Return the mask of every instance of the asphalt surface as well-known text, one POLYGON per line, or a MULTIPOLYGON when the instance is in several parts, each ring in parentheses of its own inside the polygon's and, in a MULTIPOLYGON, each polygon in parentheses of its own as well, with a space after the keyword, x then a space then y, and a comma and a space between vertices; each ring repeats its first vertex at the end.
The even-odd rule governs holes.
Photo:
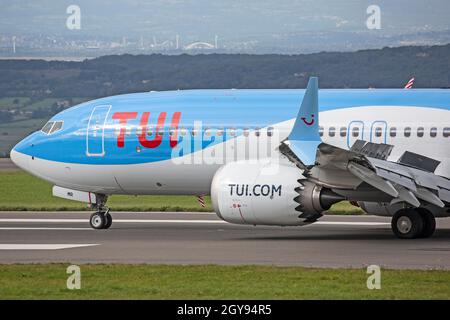
POLYGON ((0 171, 21 170, 20 169, 20 168, 15 165, 10 159, 11 158, 0 158, 0 171))
POLYGON ((113 213, 114 222, 110 230, 94 230, 89 227, 88 219, 89 213, 72 212, 68 213, 32 213, 2 212, 0 216, 0 263, 45 263, 52 262, 87 263, 215 264, 257 264, 322 267, 362 267, 372 264, 393 268, 426 269, 434 268, 450 269, 450 219, 437 219, 438 229, 432 239, 401 240, 394 237, 387 218, 367 216, 324 216, 319 223, 302 227, 260 227, 233 225, 219 220, 214 213, 113 213))

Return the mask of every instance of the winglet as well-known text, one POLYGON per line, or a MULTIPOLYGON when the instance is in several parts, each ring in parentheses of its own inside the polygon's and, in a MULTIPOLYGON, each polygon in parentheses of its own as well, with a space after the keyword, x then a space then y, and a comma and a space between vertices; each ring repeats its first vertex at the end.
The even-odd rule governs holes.
POLYGON ((291 132, 288 137, 289 142, 289 146, 302 163, 307 166, 310 166, 315 164, 316 153, 318 145, 322 142, 319 133, 319 128, 318 124, 319 120, 318 103, 318 77, 310 77, 307 88, 305 92, 301 106, 291 132))

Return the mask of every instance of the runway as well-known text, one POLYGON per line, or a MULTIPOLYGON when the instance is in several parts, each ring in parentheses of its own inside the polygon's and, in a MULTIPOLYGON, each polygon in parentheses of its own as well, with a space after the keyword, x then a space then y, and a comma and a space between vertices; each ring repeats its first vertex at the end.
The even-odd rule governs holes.
POLYGON ((11 158, 0 158, 0 171, 13 171, 20 170, 20 168, 15 165, 10 159, 11 158))
POLYGON ((435 236, 429 239, 401 240, 394 237, 390 229, 390 218, 363 216, 325 216, 317 224, 301 227, 260 227, 233 225, 219 220, 214 213, 134 213, 128 212, 112 213, 114 221, 110 230, 94 230, 89 227, 88 212, 27 213, 17 212, 1 212, 0 217, 0 263, 48 263, 53 262, 76 263, 139 263, 162 264, 261 264, 291 266, 326 267, 362 267, 373 264, 391 268, 426 269, 450 269, 450 219, 437 219, 437 230, 435 236))

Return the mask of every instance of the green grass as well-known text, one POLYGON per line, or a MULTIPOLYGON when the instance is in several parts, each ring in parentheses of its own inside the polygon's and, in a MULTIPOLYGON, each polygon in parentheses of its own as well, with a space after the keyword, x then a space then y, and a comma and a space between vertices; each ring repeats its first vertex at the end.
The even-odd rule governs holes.
POLYGON ((5 108, 10 108, 14 109, 16 108, 20 109, 22 106, 30 101, 30 98, 26 97, 2 97, 4 98, 0 98, 0 109, 5 108), (14 104, 14 102, 17 98, 17 104, 14 104))
MULTIPOLYGON (((58 198, 52 196, 52 185, 40 179, 21 171, 4 171, 0 173, 0 210, 30 210, 45 211, 60 210, 64 211, 81 210, 87 210, 86 204, 69 200, 58 198)), ((108 204, 114 211, 212 211, 209 196, 206 200, 208 205, 204 208, 201 207, 194 196, 130 196, 117 195, 109 197, 108 204)))
MULTIPOLYGON (((47 120, 48 119, 26 119, 28 120, 13 121, 8 123, 0 124, 0 132, 7 132, 9 136, 10 135, 15 135, 23 133, 26 135, 38 129, 40 129, 47 120)), ((22 136, 22 138, 24 137, 26 136, 22 136)))
POLYGON ((365 213, 358 207, 356 207, 352 205, 348 202, 347 201, 343 201, 336 204, 332 206, 332 207, 328 212, 327 210, 327 214, 342 215, 361 215, 365 213))
MULTIPOLYGON (((0 210, 41 211, 66 211, 87 210, 86 204, 63 199, 52 196, 52 185, 44 181, 22 171, 4 171, 0 173, 0 210)), ((202 208, 198 203, 194 196, 136 196, 114 195, 109 198, 108 205, 113 211, 213 211, 209 197, 205 197, 206 203, 206 207, 202 208)), ((363 212, 358 208, 354 207, 347 203, 341 203, 334 206, 328 213, 334 214, 360 214, 363 212)))
POLYGON ((81 265, 81 290, 68 290, 66 286, 67 277, 66 270, 68 264, 47 264, 31 265, 0 265, 0 299, 450 299, 450 271, 381 270, 381 290, 368 290, 366 284, 368 276, 365 269, 321 269, 290 267, 260 266, 228 266, 206 265, 193 266, 143 265, 81 265))
POLYGON ((45 109, 50 109, 50 107, 57 101, 62 100, 64 99, 54 98, 47 98, 40 100, 30 104, 25 107, 25 110, 36 110, 40 108, 45 109))

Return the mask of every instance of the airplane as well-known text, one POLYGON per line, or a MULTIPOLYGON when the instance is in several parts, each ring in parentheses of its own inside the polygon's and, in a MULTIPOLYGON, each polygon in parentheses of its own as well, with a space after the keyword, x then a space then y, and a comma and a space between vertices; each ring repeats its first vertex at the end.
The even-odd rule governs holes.
POLYGON ((94 211, 89 220, 93 229, 108 229, 113 221, 106 204, 108 197, 117 194, 140 195, 210 195, 214 210, 220 218, 230 223, 256 225, 301 226, 316 222, 332 205, 341 201, 350 201, 369 214, 391 217, 392 232, 401 239, 424 238, 432 236, 436 227, 436 218, 450 217, 450 91, 442 89, 323 89, 319 91, 318 78, 311 76, 306 89, 264 89, 184 90, 127 94, 98 99, 69 108, 53 116, 43 127, 18 143, 9 154, 13 162, 28 172, 53 184, 53 195, 87 203, 94 211))

